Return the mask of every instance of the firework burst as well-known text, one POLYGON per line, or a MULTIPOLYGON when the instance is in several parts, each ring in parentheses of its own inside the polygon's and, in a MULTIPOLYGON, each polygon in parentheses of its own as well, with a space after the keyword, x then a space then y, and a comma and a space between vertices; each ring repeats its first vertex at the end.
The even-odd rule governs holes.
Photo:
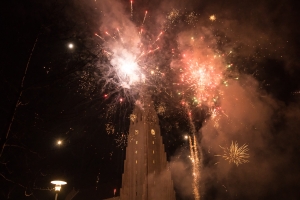
POLYGON ((224 154, 222 155, 217 155, 215 156, 220 156, 224 158, 224 159, 229 161, 229 163, 233 163, 237 166, 241 164, 247 163, 249 162, 248 158, 251 156, 247 153, 249 151, 248 146, 249 145, 243 144, 243 145, 239 147, 237 142, 233 142, 232 140, 231 146, 226 148, 219 146, 224 150, 224 154))
MULTIPOLYGON (((138 31, 138 27, 134 27, 134 32, 136 33, 128 35, 128 30, 125 28, 116 28, 110 34, 107 30, 101 37, 99 34, 94 34, 103 41, 102 51, 106 58, 106 62, 102 61, 99 65, 100 74, 99 78, 102 85, 102 93, 105 93, 105 98, 112 100, 113 104, 120 102, 135 102, 138 95, 147 83, 148 77, 154 74, 154 70, 151 68, 153 64, 150 57, 159 49, 157 42, 160 38, 163 32, 160 32, 154 41, 148 40, 145 42, 143 30, 138 31)), ((147 11, 146 11, 143 22, 145 22, 147 11)))
POLYGON ((216 16, 214 15, 212 15, 208 18, 212 21, 215 21, 216 20, 216 16))
POLYGON ((186 62, 187 66, 186 66, 184 71, 181 76, 181 81, 184 83, 189 85, 188 89, 189 88, 194 96, 192 98, 195 104, 205 104, 212 107, 218 98, 217 89, 222 79, 222 75, 221 72, 218 72, 215 66, 211 64, 203 62, 199 62, 196 60, 191 59, 186 62))

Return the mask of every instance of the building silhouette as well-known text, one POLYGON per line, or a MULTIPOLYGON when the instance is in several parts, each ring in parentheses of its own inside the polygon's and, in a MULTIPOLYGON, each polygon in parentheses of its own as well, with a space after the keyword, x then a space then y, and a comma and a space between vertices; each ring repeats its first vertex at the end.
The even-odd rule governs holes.
POLYGON ((122 187, 120 190, 120 197, 117 199, 126 200, 175 200, 175 193, 168 164, 160 131, 159 120, 152 102, 149 97, 143 102, 137 102, 132 114, 130 116, 130 125, 128 139, 128 144, 126 150, 126 158, 124 162, 124 172, 122 176, 122 187))

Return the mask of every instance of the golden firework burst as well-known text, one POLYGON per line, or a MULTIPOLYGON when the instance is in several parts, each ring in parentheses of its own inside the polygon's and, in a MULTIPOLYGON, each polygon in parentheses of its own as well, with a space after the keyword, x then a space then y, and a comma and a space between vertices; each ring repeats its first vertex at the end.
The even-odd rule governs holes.
POLYGON ((212 21, 215 21, 216 20, 216 16, 214 15, 212 15, 208 18, 212 21))
POLYGON ((248 146, 249 145, 243 144, 243 145, 239 147, 237 142, 233 142, 232 140, 231 146, 226 148, 219 146, 224 150, 224 154, 222 155, 217 155, 215 156, 220 156, 224 158, 224 159, 229 161, 229 163, 233 163, 237 165, 237 166, 244 163, 248 163, 250 161, 247 159, 251 156, 247 153, 249 151, 248 146))

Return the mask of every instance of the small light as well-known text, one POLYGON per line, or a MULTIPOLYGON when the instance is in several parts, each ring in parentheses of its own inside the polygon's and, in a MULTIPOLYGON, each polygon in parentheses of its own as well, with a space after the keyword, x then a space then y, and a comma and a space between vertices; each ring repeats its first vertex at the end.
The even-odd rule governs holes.
POLYGON ((59 139, 57 142, 58 145, 61 145, 62 143, 61 139, 60 141, 59 139))
POLYGON ((55 189, 54 187, 55 191, 59 192, 61 190, 61 186, 67 184, 67 182, 58 180, 54 180, 56 181, 51 181, 51 183, 55 185, 55 189))
POLYGON ((184 139, 187 140, 188 138, 187 134, 186 136, 185 134, 184 139))
POLYGON ((60 191, 61 187, 61 185, 55 185, 55 191, 60 191))
POLYGON ((67 46, 71 49, 73 49, 74 45, 71 43, 67 46))
POLYGON ((216 16, 214 15, 212 15, 208 18, 212 21, 215 21, 216 20, 216 16))

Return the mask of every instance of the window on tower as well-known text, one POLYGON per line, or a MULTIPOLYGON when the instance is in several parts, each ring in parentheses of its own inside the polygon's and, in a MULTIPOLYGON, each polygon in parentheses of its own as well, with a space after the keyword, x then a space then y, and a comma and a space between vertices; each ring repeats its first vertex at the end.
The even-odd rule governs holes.
POLYGON ((131 114, 130 117, 131 121, 134 122, 136 118, 137 118, 135 114, 131 114))
POLYGON ((154 137, 155 133, 155 130, 153 129, 151 129, 151 133, 154 137))
POLYGON ((135 135, 138 135, 139 131, 137 130, 135 130, 135 135))
POLYGON ((138 141, 136 141, 136 144, 138 144, 138 141))

